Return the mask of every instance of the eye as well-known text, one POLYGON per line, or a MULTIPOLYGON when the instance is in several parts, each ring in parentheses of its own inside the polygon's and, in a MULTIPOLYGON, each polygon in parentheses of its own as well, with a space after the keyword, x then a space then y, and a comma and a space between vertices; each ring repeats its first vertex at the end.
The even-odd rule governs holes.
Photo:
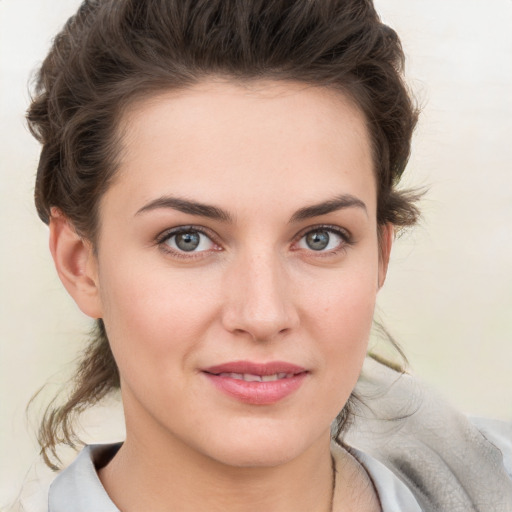
POLYGON ((345 245, 350 243, 348 235, 338 229, 325 227, 321 227, 309 231, 302 236, 297 243, 297 247, 300 249, 304 249, 319 252, 325 252, 334 251, 341 248, 345 245))
POLYGON ((166 250, 170 250, 179 253, 195 253, 207 251, 214 249, 217 247, 208 235, 198 229, 186 227, 187 228, 180 228, 166 232, 157 243, 164 245, 166 250))

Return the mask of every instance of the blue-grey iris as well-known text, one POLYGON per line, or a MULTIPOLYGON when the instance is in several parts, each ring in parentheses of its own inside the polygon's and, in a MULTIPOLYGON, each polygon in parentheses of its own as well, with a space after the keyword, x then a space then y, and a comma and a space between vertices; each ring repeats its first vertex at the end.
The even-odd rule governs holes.
POLYGON ((318 251, 325 249, 328 246, 330 239, 329 233, 324 230, 322 231, 314 231, 307 234, 306 239, 306 243, 309 248, 313 250, 318 251))
POLYGON ((189 232, 181 233, 176 235, 175 240, 176 245, 180 250, 188 252, 195 250, 199 246, 200 240, 200 233, 191 231, 193 232, 189 232))

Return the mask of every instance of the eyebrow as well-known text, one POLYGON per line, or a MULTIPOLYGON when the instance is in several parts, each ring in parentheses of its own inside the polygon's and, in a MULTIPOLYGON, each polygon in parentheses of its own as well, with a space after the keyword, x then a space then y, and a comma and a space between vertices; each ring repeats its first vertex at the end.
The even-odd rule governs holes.
POLYGON ((138 215, 150 211, 163 208, 169 208, 180 211, 184 213, 205 217, 225 222, 233 222, 232 216, 226 211, 215 206, 180 198, 169 196, 164 196, 151 201, 138 210, 135 215, 138 215))
MULTIPOLYGON (((218 207, 211 205, 181 198, 170 196, 163 196, 151 201, 138 210, 135 215, 158 209, 169 208, 188 214, 205 217, 224 222, 233 223, 233 217, 230 213, 218 207)), ((297 210, 292 216, 289 222, 292 223, 301 221, 323 215, 343 209, 355 207, 363 210, 367 214, 367 209, 364 202, 351 194, 343 194, 332 199, 308 206, 297 210)))
POLYGON ((302 208, 295 212, 290 220, 290 223, 297 222, 334 212, 339 210, 353 207, 362 209, 367 214, 367 209, 364 202, 351 194, 343 194, 332 199, 302 208))

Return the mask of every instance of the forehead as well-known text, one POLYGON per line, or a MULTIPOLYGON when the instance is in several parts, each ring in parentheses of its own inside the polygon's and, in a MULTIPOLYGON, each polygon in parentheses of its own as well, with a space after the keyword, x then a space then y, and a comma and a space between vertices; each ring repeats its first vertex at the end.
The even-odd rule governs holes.
POLYGON ((121 165, 112 189, 121 188, 134 203, 154 199, 155 194, 193 194, 194 199, 210 202, 216 200, 234 202, 234 197, 240 197, 240 206, 252 198, 264 206, 266 197, 275 204, 277 190, 296 202, 298 207, 342 193, 356 193, 364 196, 371 203, 375 195, 372 156, 364 116, 349 98, 339 91, 289 82, 266 82, 236 83, 218 80, 201 83, 189 89, 170 91, 136 102, 125 112, 120 124, 122 139, 121 165))

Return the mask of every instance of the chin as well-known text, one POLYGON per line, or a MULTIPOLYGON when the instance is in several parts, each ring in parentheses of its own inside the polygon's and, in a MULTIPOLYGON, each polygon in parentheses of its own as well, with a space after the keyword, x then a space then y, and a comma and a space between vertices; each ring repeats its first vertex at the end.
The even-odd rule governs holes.
POLYGON ((309 447, 325 439, 326 446, 330 441, 330 426, 321 433, 306 432, 300 425, 291 425, 287 428, 280 425, 265 424, 261 425, 254 424, 248 429, 239 429, 234 433, 225 433, 209 443, 208 454, 212 459, 229 466, 236 467, 273 467, 285 464, 295 459, 308 450, 309 447))
POLYGON ((237 444, 232 444, 212 455, 219 462, 228 466, 241 468, 276 467, 288 463, 297 457, 301 452, 296 445, 282 445, 277 448, 276 446, 269 446, 269 443, 255 444, 241 446, 237 444))

